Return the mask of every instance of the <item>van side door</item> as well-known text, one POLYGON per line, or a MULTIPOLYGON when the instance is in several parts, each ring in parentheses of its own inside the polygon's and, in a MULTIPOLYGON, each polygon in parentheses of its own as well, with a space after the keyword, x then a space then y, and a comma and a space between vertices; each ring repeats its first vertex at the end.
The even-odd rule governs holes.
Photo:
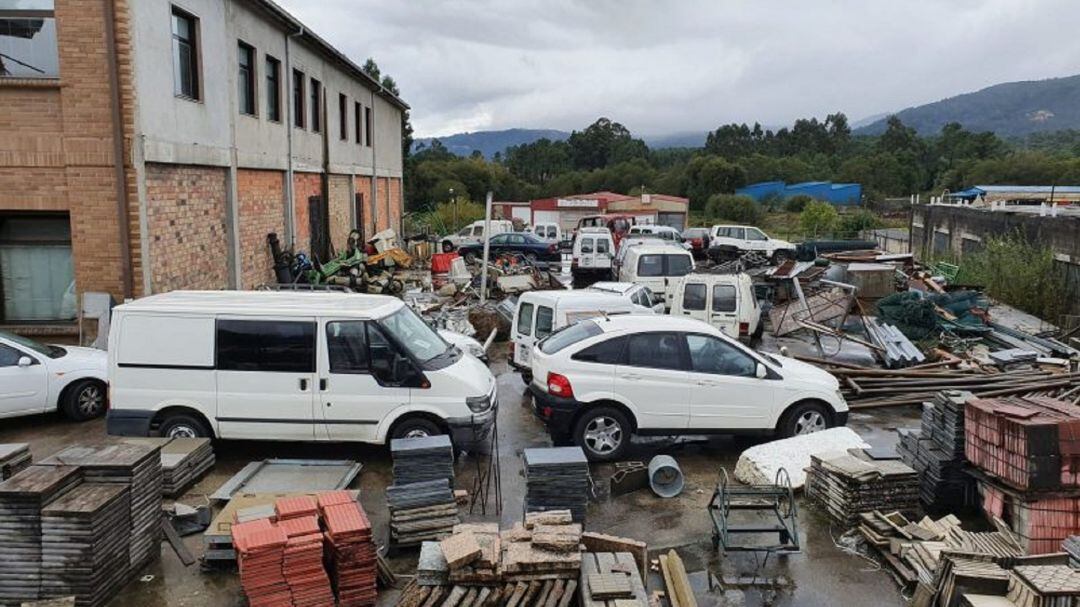
POLYGON ((681 309, 682 315, 699 320, 708 321, 706 314, 708 289, 706 284, 700 280, 686 281, 682 283, 682 302, 681 309))
POLYGON ((734 338, 739 338, 739 305, 738 290, 735 285, 724 283, 714 283, 710 295, 709 317, 708 322, 728 336, 734 338))
POLYGON ((383 335, 374 322, 352 319, 324 319, 320 320, 320 350, 318 360, 318 380, 316 388, 317 426, 321 420, 323 430, 317 433, 318 438, 325 440, 374 442, 381 422, 396 409, 408 407, 411 401, 411 388, 393 384, 388 374, 392 368, 396 348, 383 335))
POLYGON ((316 322, 313 318, 262 319, 220 318, 216 320, 216 379, 218 399, 217 419, 220 438, 270 439, 275 440, 312 440, 315 436, 313 411, 316 375, 316 322))

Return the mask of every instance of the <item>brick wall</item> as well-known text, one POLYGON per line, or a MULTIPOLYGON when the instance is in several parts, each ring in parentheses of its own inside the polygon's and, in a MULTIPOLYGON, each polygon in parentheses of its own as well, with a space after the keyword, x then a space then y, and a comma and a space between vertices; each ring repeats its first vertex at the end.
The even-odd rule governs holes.
POLYGON ((354 191, 363 195, 362 216, 357 219, 365 239, 369 238, 374 232, 372 222, 371 199, 371 177, 357 176, 354 179, 354 191))
POLYGON ((345 249, 349 232, 352 228, 351 212, 350 177, 346 175, 329 175, 329 232, 334 251, 339 253, 345 249))
POLYGON ((228 256, 229 250, 226 222, 227 170, 221 168, 147 163, 145 171, 145 185, 148 222, 149 258, 152 292, 163 292, 178 289, 223 289, 229 287, 228 256))
POLYGON ((377 205, 378 211, 376 219, 376 232, 381 231, 391 227, 390 221, 389 202, 389 179, 385 178, 378 178, 377 183, 377 205))
POLYGON ((249 289, 263 283, 275 282, 273 271, 273 262, 267 242, 267 235, 275 231, 281 240, 285 241, 285 174, 280 171, 239 169, 237 175, 238 209, 239 221, 238 234, 240 247, 241 287, 249 289))
POLYGON ((309 211, 309 197, 321 195, 321 173, 306 173, 294 172, 293 177, 294 186, 295 218, 295 251, 309 253, 311 242, 309 211))
POLYGON ((400 232, 402 225, 401 221, 403 212, 402 182, 400 178, 390 178, 388 191, 389 195, 389 210, 390 226, 394 229, 400 232))

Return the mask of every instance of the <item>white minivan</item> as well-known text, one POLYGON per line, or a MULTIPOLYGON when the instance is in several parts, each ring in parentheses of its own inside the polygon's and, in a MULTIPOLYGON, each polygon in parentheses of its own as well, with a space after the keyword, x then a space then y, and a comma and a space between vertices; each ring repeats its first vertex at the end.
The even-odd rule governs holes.
POLYGON ((727 274, 695 274, 686 275, 676 287, 670 313, 676 316, 685 316, 709 323, 730 337, 748 340, 760 338, 763 332, 762 311, 755 296, 751 277, 745 273, 727 274))
POLYGON ((566 326, 583 319, 612 314, 653 313, 651 309, 642 308, 630 298, 619 294, 582 290, 547 290, 526 292, 519 297, 512 321, 510 336, 511 349, 509 359, 511 366, 522 372, 523 378, 528 384, 532 349, 537 341, 566 326))
MULTIPOLYGON (((443 252, 450 252, 463 245, 481 244, 484 240, 484 220, 477 220, 467 225, 456 233, 443 237, 441 245, 443 252)), ((514 231, 514 226, 512 220, 490 220, 491 236, 514 231)))
POLYGON ((577 234, 573 246, 571 268, 571 274, 576 278, 587 276, 609 276, 612 268, 612 262, 615 252, 614 240, 609 229, 601 227, 586 227, 580 229, 577 234))
POLYGON ((447 343, 400 299, 382 295, 256 291, 178 291, 146 297, 114 308, 109 338, 108 369, 111 396, 106 429, 112 435, 308 441, 356 441, 382 444, 391 438, 449 434, 459 448, 468 449, 491 432, 497 406, 496 381, 484 363, 447 343))
POLYGON ((560 225, 556 223, 538 223, 524 230, 527 232, 531 232, 539 238, 546 241, 553 242, 561 242, 562 238, 562 231, 560 225))
POLYGON ((619 269, 618 281, 638 283, 648 287, 657 298, 664 303, 666 309, 670 309, 675 288, 683 276, 692 272, 695 266, 691 252, 672 244, 642 244, 628 249, 619 269))

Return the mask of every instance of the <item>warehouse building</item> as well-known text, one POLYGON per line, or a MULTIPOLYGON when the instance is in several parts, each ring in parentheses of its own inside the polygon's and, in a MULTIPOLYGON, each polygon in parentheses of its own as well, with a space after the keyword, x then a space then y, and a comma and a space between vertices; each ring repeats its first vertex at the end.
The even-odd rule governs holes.
POLYGON ((625 214, 634 215, 636 223, 667 225, 682 230, 687 223, 689 199, 663 194, 654 194, 646 193, 635 196, 625 195, 607 191, 532 200, 530 204, 532 223, 557 223, 565 230, 574 229, 581 218, 592 215, 605 214, 625 214))
POLYGON ((770 181, 756 183, 737 189, 736 194, 749 196, 760 203, 772 199, 786 200, 799 195, 805 195, 815 199, 842 206, 861 204, 862 192, 860 184, 846 183, 835 183, 824 181, 803 182, 789 185, 782 181, 770 181))
POLYGON ((364 73, 360 67, 270 0, 102 0, 33 0, 0 4, 0 143, 0 324, 42 323, 59 327, 74 317, 76 296, 86 291, 106 291, 118 299, 181 288, 250 288, 273 280, 267 233, 276 232, 284 244, 321 257, 344 246, 350 228, 359 227, 367 234, 399 224, 402 213, 402 115, 408 106, 364 73))

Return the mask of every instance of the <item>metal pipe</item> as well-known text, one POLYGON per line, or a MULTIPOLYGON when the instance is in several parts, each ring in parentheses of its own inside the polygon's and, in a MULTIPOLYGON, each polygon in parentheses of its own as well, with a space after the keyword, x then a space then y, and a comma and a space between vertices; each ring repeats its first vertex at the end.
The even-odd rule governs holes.
POLYGON ((286 127, 287 141, 287 161, 285 190, 286 194, 286 220, 285 224, 288 244, 295 249, 296 238, 294 188, 293 143, 294 115, 293 83, 294 73, 291 61, 290 44, 291 39, 303 35, 305 30, 302 24, 296 32, 285 35, 285 64, 287 89, 285 93, 287 104, 287 111, 282 120, 286 127))
POLYGON ((117 202, 117 213, 119 244, 121 248, 121 278, 123 298, 127 299, 133 296, 132 264, 130 233, 129 203, 126 186, 126 172, 123 143, 124 135, 122 120, 121 97, 119 87, 119 69, 116 55, 115 12, 113 0, 103 0, 108 69, 111 98, 111 111, 113 127, 113 158, 114 174, 117 202))

